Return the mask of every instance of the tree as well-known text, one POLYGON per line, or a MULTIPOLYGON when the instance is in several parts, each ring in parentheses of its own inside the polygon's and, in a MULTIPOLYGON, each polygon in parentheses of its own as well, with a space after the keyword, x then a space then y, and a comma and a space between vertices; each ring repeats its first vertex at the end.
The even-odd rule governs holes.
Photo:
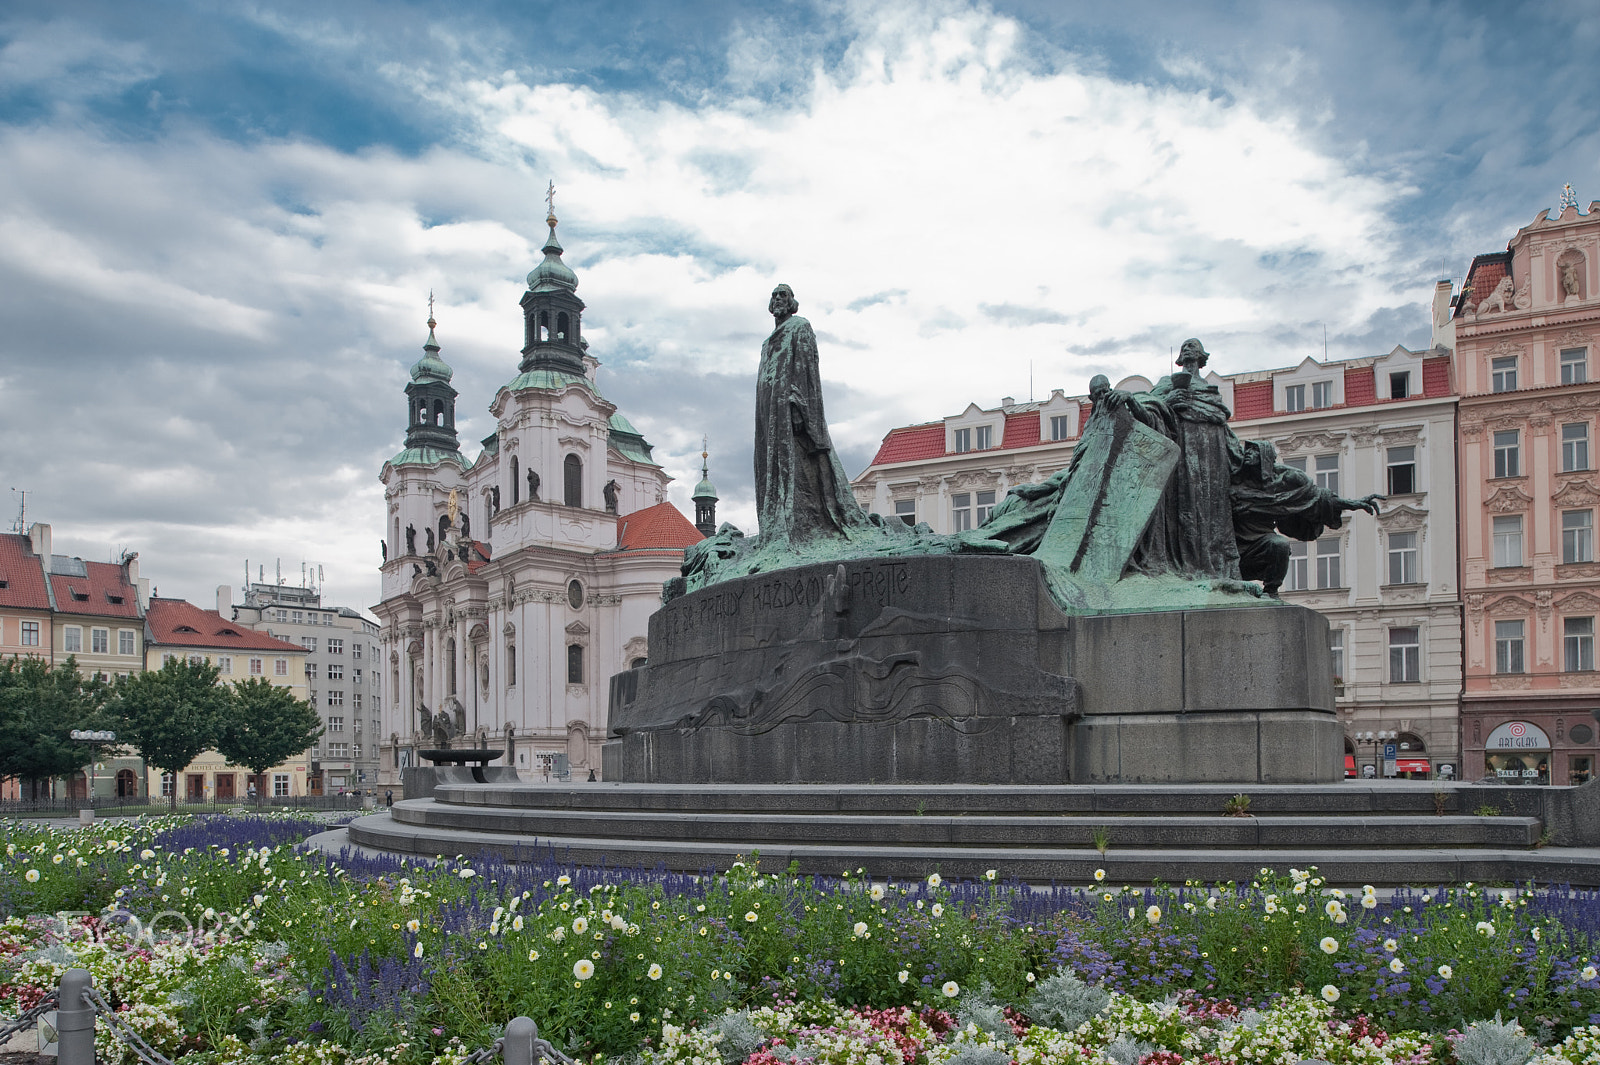
MULTIPOLYGON (((232 764, 248 768, 259 779, 266 770, 313 746, 324 732, 318 714, 309 702, 295 698, 290 690, 274 685, 263 676, 234 683, 230 704, 217 730, 215 748, 232 764)), ((256 788, 258 806, 264 797, 265 788, 256 788)))
POLYGON ((70 738, 71 730, 103 727, 108 688, 102 681, 80 675, 74 657, 54 667, 33 656, 0 660, 0 778, 17 777, 29 785, 30 797, 38 799, 40 788, 53 778, 73 774, 94 758, 93 749, 70 738))
POLYGON ((233 696, 229 689, 218 685, 219 670, 213 665, 170 658, 159 671, 147 671, 120 679, 111 708, 120 741, 136 749, 149 765, 174 775, 170 806, 175 810, 177 794, 176 775, 202 752, 214 745, 217 730, 233 696))

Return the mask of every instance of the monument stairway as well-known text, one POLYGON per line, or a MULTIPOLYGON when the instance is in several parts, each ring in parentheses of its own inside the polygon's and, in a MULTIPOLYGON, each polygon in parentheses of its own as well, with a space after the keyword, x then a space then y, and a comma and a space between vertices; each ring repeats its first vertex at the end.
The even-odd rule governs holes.
POLYGON ((549 854, 581 864, 638 865, 698 872, 758 856, 762 869, 825 873, 863 868, 876 877, 977 876, 990 869, 1031 882, 1090 882, 1098 868, 1116 883, 1248 880, 1262 869, 1316 866, 1334 883, 1554 882, 1600 887, 1600 849, 1581 846, 1596 826, 1572 825, 1572 807, 1554 796, 1579 790, 1370 781, 1325 785, 1086 785, 1078 786, 880 785, 713 785, 440 783, 430 797, 404 799, 389 811, 352 822, 348 839, 361 846, 428 856, 493 852, 510 858, 549 854), (1248 817, 1227 814, 1229 799, 1249 795, 1248 817))

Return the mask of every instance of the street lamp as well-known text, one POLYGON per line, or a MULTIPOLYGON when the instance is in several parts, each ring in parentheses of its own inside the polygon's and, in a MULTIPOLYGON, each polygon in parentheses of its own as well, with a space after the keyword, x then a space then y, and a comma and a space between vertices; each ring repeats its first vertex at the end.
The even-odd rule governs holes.
POLYGON ((115 732, 107 730, 86 730, 74 729, 69 734, 72 740, 89 744, 91 759, 91 769, 88 794, 89 801, 92 806, 95 796, 96 767, 95 763, 98 747, 115 744, 117 738, 115 732))
POLYGON ((1373 754, 1374 778, 1378 775, 1379 750, 1383 744, 1396 740, 1399 733, 1393 730, 1369 730, 1353 732, 1353 738, 1357 743, 1373 746, 1373 754))

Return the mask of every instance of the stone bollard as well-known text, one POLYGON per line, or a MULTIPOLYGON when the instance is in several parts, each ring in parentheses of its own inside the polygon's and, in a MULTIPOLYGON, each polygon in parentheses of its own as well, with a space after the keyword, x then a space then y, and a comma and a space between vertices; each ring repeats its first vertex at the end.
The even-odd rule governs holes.
POLYGON ((84 995, 92 985, 92 977, 86 969, 75 968, 66 970, 61 979, 57 1006, 58 1058, 60 1065, 95 1065, 95 1031, 96 1011, 84 995))
POLYGON ((93 825, 95 818, 95 812, 93 808, 88 808, 78 810, 78 819, 80 827, 87 827, 93 825))
POLYGON ((507 1023, 505 1031, 502 1055, 505 1065, 533 1065, 536 1060, 534 1043, 538 1036, 536 1024, 532 1019, 522 1016, 518 1016, 507 1023))

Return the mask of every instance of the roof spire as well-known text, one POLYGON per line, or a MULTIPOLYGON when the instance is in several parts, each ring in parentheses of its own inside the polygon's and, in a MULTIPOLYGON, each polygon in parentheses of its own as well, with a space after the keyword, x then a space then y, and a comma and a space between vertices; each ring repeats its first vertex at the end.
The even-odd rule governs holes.
POLYGON ((546 196, 547 210, 547 216, 546 221, 547 225, 554 229, 557 223, 557 219, 554 212, 553 202, 555 191, 555 187, 552 179, 548 184, 546 196))
POLYGON ((428 300, 429 312, 427 323, 429 330, 429 334, 424 346, 424 351, 439 351, 440 347, 436 340, 434 333, 437 323, 434 317, 434 292, 430 289, 428 300))
POLYGON ((1574 190, 1573 185, 1569 182, 1564 185, 1561 194, 1559 211, 1564 211, 1570 207, 1574 208, 1578 207, 1578 200, 1574 190))

